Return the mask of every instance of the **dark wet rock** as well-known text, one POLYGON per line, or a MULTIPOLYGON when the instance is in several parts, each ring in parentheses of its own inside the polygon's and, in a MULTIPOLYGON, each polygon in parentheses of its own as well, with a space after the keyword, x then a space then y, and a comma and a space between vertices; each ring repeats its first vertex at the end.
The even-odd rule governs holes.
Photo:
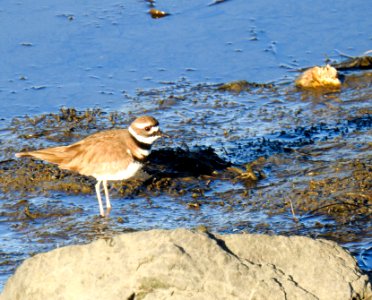
POLYGON ((56 295, 61 299, 254 299, 367 299, 372 293, 370 284, 366 275, 362 275, 353 258, 337 244, 323 240, 315 240, 304 237, 291 237, 256 235, 215 235, 203 230, 199 232, 178 229, 173 231, 157 230, 124 234, 107 240, 101 239, 90 244, 81 246, 70 246, 54 250, 44 254, 39 254, 25 261, 8 281, 0 298, 4 300, 17 299, 54 299, 56 295))

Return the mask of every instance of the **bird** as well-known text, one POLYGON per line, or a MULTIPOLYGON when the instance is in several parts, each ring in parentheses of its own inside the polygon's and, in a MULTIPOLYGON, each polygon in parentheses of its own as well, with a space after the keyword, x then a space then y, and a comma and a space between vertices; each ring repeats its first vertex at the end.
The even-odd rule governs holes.
POLYGON ((127 129, 113 129, 95 133, 71 145, 47 148, 33 151, 27 151, 16 153, 15 157, 30 157, 36 159, 40 159, 50 163, 58 165, 59 168, 76 172, 82 175, 94 177, 96 180, 95 189, 99 206, 100 216, 105 217, 101 195, 101 183, 103 187, 106 201, 106 216, 108 216, 112 208, 107 185, 108 181, 126 180, 134 176, 143 166, 143 164, 150 153, 152 145, 159 137, 169 137, 161 131, 159 127, 159 123, 153 116, 140 116, 135 119, 127 129))

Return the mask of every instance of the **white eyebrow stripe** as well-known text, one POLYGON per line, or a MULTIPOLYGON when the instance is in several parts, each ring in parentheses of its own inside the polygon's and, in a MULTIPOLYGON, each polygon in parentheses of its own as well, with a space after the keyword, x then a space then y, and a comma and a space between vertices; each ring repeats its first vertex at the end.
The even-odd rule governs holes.
POLYGON ((139 129, 143 129, 149 125, 146 123, 142 123, 144 124, 136 124, 135 126, 139 128, 139 129))

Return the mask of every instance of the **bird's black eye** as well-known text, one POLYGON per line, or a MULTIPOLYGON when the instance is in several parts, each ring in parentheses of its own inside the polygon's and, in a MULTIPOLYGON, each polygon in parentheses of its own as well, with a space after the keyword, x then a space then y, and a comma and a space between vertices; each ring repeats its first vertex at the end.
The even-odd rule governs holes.
POLYGON ((151 127, 149 126, 147 127, 145 127, 146 132, 147 131, 150 131, 151 127))

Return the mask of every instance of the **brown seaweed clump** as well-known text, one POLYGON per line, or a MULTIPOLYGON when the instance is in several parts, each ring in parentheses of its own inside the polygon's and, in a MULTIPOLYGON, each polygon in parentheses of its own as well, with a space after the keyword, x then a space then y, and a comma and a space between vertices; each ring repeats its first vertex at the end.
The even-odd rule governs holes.
POLYGON ((345 61, 339 63, 335 63, 331 65, 336 68, 338 70, 365 70, 372 69, 372 56, 371 56, 367 54, 372 53, 371 49, 370 51, 366 52, 365 55, 358 57, 352 57, 349 59, 345 61))
POLYGON ((308 69, 304 72, 296 79, 295 83, 297 87, 308 89, 322 89, 322 88, 334 90, 339 90, 341 87, 341 83, 337 76, 337 70, 333 67, 329 65, 325 65, 327 66, 321 67, 316 66, 308 69))
POLYGON ((220 91, 226 91, 236 93, 240 93, 244 91, 249 91, 256 88, 270 89, 274 89, 274 85, 269 83, 261 83, 249 82, 245 80, 237 80, 239 81, 234 81, 230 82, 220 85, 217 89, 220 91))

